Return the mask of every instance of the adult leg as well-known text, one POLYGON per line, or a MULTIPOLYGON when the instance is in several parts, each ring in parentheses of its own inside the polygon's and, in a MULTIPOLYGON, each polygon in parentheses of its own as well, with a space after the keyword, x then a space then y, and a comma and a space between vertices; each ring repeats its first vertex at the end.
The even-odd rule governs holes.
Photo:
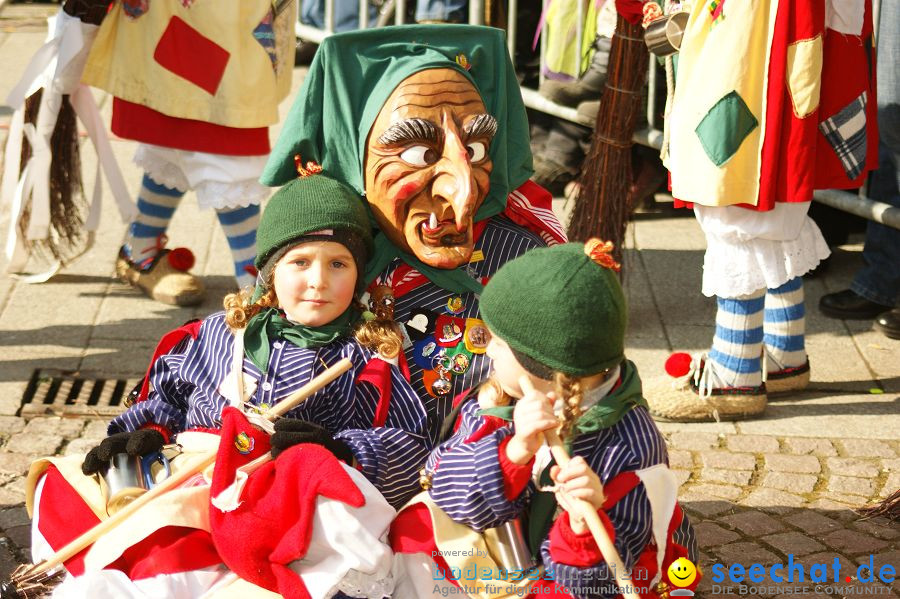
POLYGON ((239 289, 255 283, 255 277, 249 268, 253 266, 256 253, 256 234, 260 219, 260 207, 257 203, 248 206, 234 209, 217 209, 217 216, 223 231, 226 236, 233 257, 235 276, 239 289))
POLYGON ((171 258, 185 255, 181 253, 171 254, 165 247, 165 234, 172 217, 185 192, 177 186, 170 187, 158 182, 150 174, 145 172, 138 200, 138 215, 129 227, 127 236, 116 263, 116 272, 120 279, 158 301, 169 304, 186 306, 200 304, 205 296, 205 288, 198 278, 185 271, 193 264, 171 258))
POLYGON ((779 287, 767 290, 765 299, 764 336, 766 367, 766 385, 768 394, 801 390, 806 387, 809 381, 809 364, 805 347, 805 315, 803 277, 796 277, 779 287))
MULTIPOLYGON (((880 137, 879 168, 871 177, 869 195, 877 200, 900 208, 900 76, 892 59, 900 49, 900 0, 882 0, 878 41, 877 82, 878 120, 880 137)), ((896 306, 900 298, 900 230, 870 221, 867 228, 863 257, 865 266, 858 271, 849 289, 821 297, 820 309, 828 316, 839 318, 874 318, 896 306)), ((900 314, 894 316, 900 328, 900 314)))
POLYGON ((166 186, 153 180, 145 171, 137 202, 138 214, 135 219, 129 226, 124 246, 129 258, 138 266, 146 265, 153 261, 163 245, 160 241, 165 234, 175 210, 185 194, 185 190, 166 186))

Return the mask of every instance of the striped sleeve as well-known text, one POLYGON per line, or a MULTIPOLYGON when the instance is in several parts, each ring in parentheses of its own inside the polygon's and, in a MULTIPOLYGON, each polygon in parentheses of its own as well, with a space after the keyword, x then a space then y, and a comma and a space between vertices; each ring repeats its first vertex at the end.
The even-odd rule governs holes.
MULTIPOLYGON (((336 437, 346 442, 353 452, 362 472, 393 507, 399 508, 413 495, 419 491, 419 471, 428 455, 426 432, 427 418, 424 406, 413 388, 396 366, 391 366, 391 391, 387 418, 384 427, 371 428, 379 398, 378 389, 367 383, 355 382, 349 391, 351 400, 346 411, 353 414, 352 425, 338 432, 336 437)), ((358 347, 359 354, 355 362, 358 372, 372 355, 358 347)))
POLYGON ((141 428, 148 424, 154 424, 164 427, 175 435, 186 428, 186 415, 188 407, 188 399, 194 387, 181 379, 180 372, 186 355, 197 341, 188 336, 181 341, 167 354, 160 356, 153 365, 150 372, 150 391, 146 400, 136 403, 111 421, 106 429, 108 435, 124 432, 132 432, 141 428))
POLYGON ((428 455, 425 438, 397 428, 380 427, 372 429, 348 429, 337 434, 336 438, 344 441, 349 445, 363 474, 377 488, 392 507, 398 509, 419 490, 419 470, 428 455))
POLYGON ((430 494, 432 498, 454 521, 465 524, 478 531, 502 524, 516 517, 523 509, 532 492, 523 493, 514 501, 508 500, 505 493, 502 473, 498 455, 499 444, 512 433, 511 427, 503 427, 474 442, 466 443, 466 439, 477 430, 482 420, 475 415, 479 407, 477 401, 469 401, 462 411, 463 421, 457 433, 437 450, 429 461, 429 469, 434 472, 430 494))

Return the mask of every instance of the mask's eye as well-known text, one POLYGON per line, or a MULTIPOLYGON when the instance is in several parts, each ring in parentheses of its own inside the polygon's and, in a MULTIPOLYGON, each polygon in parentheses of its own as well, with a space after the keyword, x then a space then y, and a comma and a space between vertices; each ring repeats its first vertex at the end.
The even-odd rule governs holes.
POLYGON ((476 163, 484 159, 487 153, 487 147, 485 143, 481 142, 474 142, 467 144, 467 151, 471 162, 476 163))
POLYGON ((438 159, 437 153, 430 147, 422 145, 416 145, 406 149, 400 154, 400 158, 407 163, 414 166, 427 166, 435 163, 438 159))

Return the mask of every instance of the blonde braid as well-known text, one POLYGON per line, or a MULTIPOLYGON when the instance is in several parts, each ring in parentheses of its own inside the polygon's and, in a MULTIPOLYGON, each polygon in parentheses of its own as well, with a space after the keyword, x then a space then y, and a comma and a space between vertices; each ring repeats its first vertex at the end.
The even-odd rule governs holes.
POLYGON ((555 375, 556 394, 564 403, 561 427, 559 433, 560 438, 564 440, 569 437, 576 422, 581 414, 580 408, 583 398, 583 392, 581 379, 572 377, 558 371, 555 375))

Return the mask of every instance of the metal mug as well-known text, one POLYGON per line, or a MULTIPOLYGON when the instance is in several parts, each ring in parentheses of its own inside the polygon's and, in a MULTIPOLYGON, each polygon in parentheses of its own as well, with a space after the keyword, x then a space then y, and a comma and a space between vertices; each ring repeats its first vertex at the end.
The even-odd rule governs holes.
POLYGON ((132 501, 155 485, 152 473, 152 466, 157 463, 163 466, 166 478, 172 474, 169 461, 161 452, 157 451, 143 456, 131 456, 126 453, 117 453, 112 456, 109 468, 103 477, 106 483, 107 493, 107 512, 111 515, 132 501))
POLYGON ((663 57, 676 53, 680 48, 682 40, 689 18, 689 13, 685 11, 679 11, 650 22, 645 30, 644 39, 649 51, 655 55, 663 57))
POLYGON ((513 519, 499 526, 485 530, 483 534, 490 553, 500 568, 508 572, 519 572, 524 573, 536 565, 527 544, 520 519, 513 519))

